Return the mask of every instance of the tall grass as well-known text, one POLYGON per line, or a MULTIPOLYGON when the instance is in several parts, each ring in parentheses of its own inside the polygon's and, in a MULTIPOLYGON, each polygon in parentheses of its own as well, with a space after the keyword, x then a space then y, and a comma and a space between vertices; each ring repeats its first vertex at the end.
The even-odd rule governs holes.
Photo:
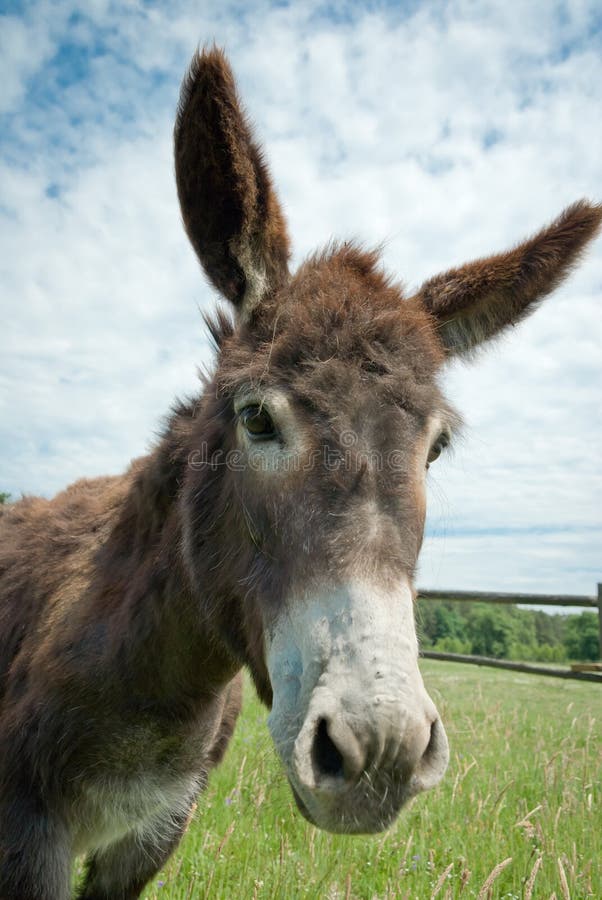
POLYGON ((369 837, 345 837, 323 834, 305 822, 296 811, 267 734, 265 714, 248 685, 244 712, 225 762, 213 775, 191 826, 170 864, 145 892, 146 900, 190 900, 194 898, 277 898, 325 898, 331 900, 402 898, 421 900, 432 898, 505 898, 571 900, 602 897, 601 733, 602 693, 598 685, 563 681, 489 670, 476 670, 459 664, 423 661, 425 680, 446 722, 452 750, 451 768, 438 789, 414 800, 387 834, 369 837))

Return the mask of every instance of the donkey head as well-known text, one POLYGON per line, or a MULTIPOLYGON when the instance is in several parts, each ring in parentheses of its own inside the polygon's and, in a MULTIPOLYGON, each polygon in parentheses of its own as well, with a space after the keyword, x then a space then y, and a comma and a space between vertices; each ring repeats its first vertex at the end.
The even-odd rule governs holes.
POLYGON ((449 356, 466 353, 530 313, 569 271, 602 219, 602 207, 577 202, 542 232, 508 252, 438 275, 409 298, 380 271, 377 254, 350 244, 334 245, 307 260, 294 275, 288 269, 289 243, 284 219, 267 169, 238 100, 232 74, 222 53, 214 49, 195 58, 183 86, 175 130, 176 178, 185 228, 208 277, 238 313, 234 327, 223 316, 214 330, 220 349, 215 377, 205 396, 196 440, 207 448, 206 464, 188 473, 185 488, 185 544, 188 564, 201 593, 211 594, 221 637, 251 669, 262 696, 272 707, 268 724, 301 812, 312 822, 334 832, 374 832, 389 826, 407 798, 438 783, 447 767, 448 749, 444 728, 420 676, 413 610, 413 576, 422 540, 425 511, 425 471, 451 440, 458 419, 438 388, 438 371, 449 356))

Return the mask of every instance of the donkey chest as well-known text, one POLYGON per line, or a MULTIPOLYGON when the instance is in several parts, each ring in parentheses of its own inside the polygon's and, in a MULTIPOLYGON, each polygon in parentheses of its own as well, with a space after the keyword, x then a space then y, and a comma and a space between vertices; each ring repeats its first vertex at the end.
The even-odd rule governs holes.
POLYGON ((180 730, 167 734, 150 725, 137 724, 125 729, 116 736, 104 753, 82 772, 71 808, 74 849, 77 854, 106 846, 129 834, 160 833, 162 821, 187 812, 205 779, 207 755, 211 745, 211 733, 204 728, 180 730))
POLYGON ((163 824, 174 817, 187 814, 202 784, 202 775, 167 776, 151 772, 137 777, 124 778, 113 776, 91 780, 84 785, 73 808, 72 832, 74 852, 80 854, 103 848, 128 835, 161 834, 163 824))

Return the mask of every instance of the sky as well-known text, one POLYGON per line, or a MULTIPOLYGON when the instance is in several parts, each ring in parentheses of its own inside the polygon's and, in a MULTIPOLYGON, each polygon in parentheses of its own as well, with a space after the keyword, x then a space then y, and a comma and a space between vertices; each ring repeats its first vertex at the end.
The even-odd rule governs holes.
MULTIPOLYGON (((19 4, 0 1, 0 490, 50 496, 78 477, 122 472, 131 458, 147 452, 174 398, 197 391, 197 366, 211 365, 212 355, 200 314, 217 303, 180 226, 170 144, 180 81, 196 47, 213 41, 227 49, 242 95, 266 151, 294 239, 294 264, 334 236, 383 245, 384 265, 411 290, 438 271, 506 248, 537 230, 580 196, 602 201, 602 11, 598 0, 391 2, 131 2, 48 0, 19 4)), ((451 364, 442 378, 448 396, 467 421, 454 453, 430 467, 429 513, 418 583, 427 588, 594 594, 602 575, 602 479, 600 474, 602 359, 602 237, 562 288, 507 339, 485 349, 473 362, 451 364)))

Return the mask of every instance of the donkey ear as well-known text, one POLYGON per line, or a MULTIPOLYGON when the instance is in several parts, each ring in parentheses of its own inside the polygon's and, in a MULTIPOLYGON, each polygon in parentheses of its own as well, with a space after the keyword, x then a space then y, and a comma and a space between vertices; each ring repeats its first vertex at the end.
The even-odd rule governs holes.
POLYGON ((552 223, 533 237, 505 253, 475 261, 437 276, 425 282, 413 300, 421 303, 435 318, 440 338, 446 350, 451 354, 465 353, 530 314, 544 297, 560 284, 577 262, 585 246, 595 235, 602 220, 602 205, 592 205, 582 200, 569 207, 552 223))
POLYGON ((285 280, 288 274, 289 242, 285 221, 260 149, 254 140, 251 128, 239 101, 232 71, 222 51, 215 47, 195 55, 182 85, 174 133, 175 170, 179 200, 186 232, 208 276, 216 288, 247 317, 264 296, 285 280))

